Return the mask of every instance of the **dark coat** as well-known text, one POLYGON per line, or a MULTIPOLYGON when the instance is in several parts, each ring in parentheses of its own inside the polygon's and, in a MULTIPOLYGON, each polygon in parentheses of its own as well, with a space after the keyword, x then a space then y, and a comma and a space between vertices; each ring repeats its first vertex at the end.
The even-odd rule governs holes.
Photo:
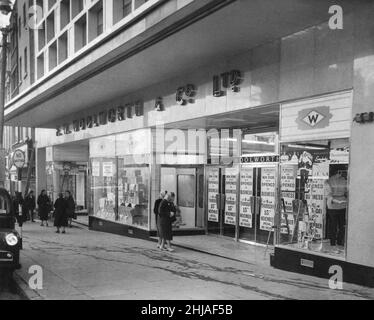
POLYGON ((158 225, 160 237, 166 240, 171 240, 173 239, 172 234, 172 225, 171 212, 175 212, 175 206, 170 202, 166 200, 162 200, 160 204, 159 211, 158 225))
POLYGON ((58 198, 55 202, 54 206, 55 210, 55 215, 54 226, 59 227, 67 227, 68 225, 67 205, 67 200, 66 200, 63 198, 58 198))
POLYGON ((23 223, 27 221, 27 217, 23 208, 24 201, 23 200, 22 195, 17 193, 16 196, 13 197, 13 204, 14 212, 17 222, 18 223, 21 228, 23 224, 23 223), (20 205, 21 207, 21 212, 20 209, 20 205))
POLYGON ((51 208, 51 202, 48 196, 46 195, 39 195, 37 202, 39 209, 38 214, 39 212, 39 216, 42 221, 47 220, 48 220, 49 213, 51 208))
POLYGON ((154 204, 154 211, 153 209, 155 216, 156 220, 156 224, 157 224, 159 212, 159 209, 161 202, 164 200, 160 198, 161 199, 157 199, 154 204))
POLYGON ((36 206, 36 203, 35 196, 31 196, 30 195, 26 196, 26 197, 24 201, 24 204, 26 208, 26 210, 30 210, 34 211, 36 206))
POLYGON ((71 218, 76 219, 75 206, 75 202, 72 196, 71 196, 67 198, 66 199, 66 211, 68 218, 71 218))

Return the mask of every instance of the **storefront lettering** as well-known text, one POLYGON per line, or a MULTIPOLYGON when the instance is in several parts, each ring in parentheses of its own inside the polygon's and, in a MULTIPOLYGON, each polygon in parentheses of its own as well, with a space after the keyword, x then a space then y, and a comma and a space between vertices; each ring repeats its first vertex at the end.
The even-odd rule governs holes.
POLYGON ((111 124, 112 123, 116 122, 117 118, 117 114, 115 109, 110 109, 108 112, 108 120, 111 124))
POLYGON ((241 72, 237 70, 231 70, 233 71, 223 73, 220 75, 215 75, 213 78, 213 96, 216 97, 220 97, 224 95, 227 90, 227 89, 231 88, 232 92, 236 93, 240 91, 240 85, 242 80, 241 76, 241 72), (222 88, 224 89, 226 90, 222 90, 222 88))
POLYGON ((144 115, 144 106, 143 102, 139 101, 138 100, 135 104, 135 114, 138 118, 139 117, 144 115))
POLYGON ((63 130, 64 134, 70 134, 71 132, 68 124, 65 124, 64 127, 64 132, 63 130))
POLYGON ((356 116, 354 118, 354 122, 362 124, 366 123, 370 123, 374 121, 374 112, 368 112, 364 113, 356 114, 356 116))
POLYGON ((176 98, 176 102, 180 105, 185 105, 189 103, 194 103, 194 98, 196 94, 196 89, 194 85, 193 84, 189 84, 184 87, 180 87, 177 89, 176 98))
POLYGON ((118 121, 124 121, 126 119, 125 112, 125 108, 123 106, 119 106, 118 108, 117 106, 117 117, 118 121))
POLYGON ((158 97, 157 99, 156 97, 155 104, 155 110, 160 112, 163 111, 164 111, 163 99, 162 97, 158 97))
POLYGON ((279 155, 273 155, 269 156, 261 156, 243 157, 241 159, 241 163, 272 163, 279 162, 279 155))
POLYGON ((65 124, 56 128, 56 136, 68 135, 74 132, 84 131, 84 130, 106 125, 109 123, 114 123, 118 121, 123 121, 127 119, 131 119, 133 116, 133 109, 136 116, 144 116, 144 105, 142 101, 138 101, 131 104, 127 104, 124 106, 120 106, 109 110, 105 110, 95 114, 79 119, 73 121, 71 125, 69 124, 65 124))
POLYGON ((76 132, 80 131, 79 122, 80 121, 76 120, 74 121, 73 122, 73 131, 76 132))
POLYGON ((86 130, 86 120, 87 119, 83 118, 79 121, 79 126, 80 130, 86 130))

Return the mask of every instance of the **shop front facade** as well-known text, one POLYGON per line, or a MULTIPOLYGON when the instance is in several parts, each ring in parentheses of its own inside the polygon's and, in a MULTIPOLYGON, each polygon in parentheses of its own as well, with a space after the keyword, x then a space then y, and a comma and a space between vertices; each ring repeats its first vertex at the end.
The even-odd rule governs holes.
MULTIPOLYGON (((345 29, 336 31, 330 29, 327 22, 253 48, 226 59, 190 71, 119 98, 114 98, 58 120, 57 130, 37 129, 38 189, 47 188, 49 176, 54 176, 53 195, 73 186, 72 182, 63 182, 65 174, 68 180, 84 180, 84 201, 90 217, 90 229, 130 236, 147 238, 157 235, 153 206, 161 191, 174 192, 181 212, 174 227, 176 234, 203 234, 228 238, 253 245, 274 246, 271 264, 275 267, 330 278, 330 266, 341 266, 347 281, 369 285, 373 284, 374 252, 371 232, 358 221, 358 217, 369 226, 374 224, 367 207, 360 206, 360 183, 357 178, 361 170, 371 171, 354 150, 363 150, 359 136, 363 134, 365 141, 370 139, 370 126, 353 121, 355 114, 366 110, 368 92, 362 60, 370 60, 372 50, 359 42, 368 43, 369 36, 363 40, 357 33, 372 23, 362 10, 345 16, 345 29), (80 172, 85 172, 84 177, 78 178, 80 172), (366 244, 360 247, 358 239, 366 244), (358 246, 363 253, 357 255, 358 246)), ((367 141, 368 153, 372 155, 371 144, 367 141)), ((363 193, 369 194, 370 186, 363 193)))

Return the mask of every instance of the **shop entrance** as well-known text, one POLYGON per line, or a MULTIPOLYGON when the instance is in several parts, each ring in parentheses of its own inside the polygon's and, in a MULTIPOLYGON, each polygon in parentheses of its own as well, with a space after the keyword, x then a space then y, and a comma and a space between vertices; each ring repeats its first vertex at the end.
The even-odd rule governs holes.
POLYGON ((278 164, 271 164, 261 163, 254 165, 242 165, 240 176, 240 193, 239 230, 239 239, 241 240, 254 242, 262 244, 272 244, 274 235, 273 229, 276 206, 276 191, 278 168, 278 164))
POLYGON ((208 233, 220 235, 234 238, 236 237, 237 205, 237 185, 239 173, 238 167, 214 166, 212 167, 207 167, 207 179, 208 193, 207 191, 208 199, 207 204, 208 218, 207 224, 208 233))
POLYGON ((175 203, 180 208, 180 214, 177 215, 177 220, 174 224, 174 228, 179 229, 183 229, 204 228, 204 200, 203 196, 204 180, 204 175, 203 168, 187 168, 163 167, 161 170, 161 190, 169 193, 173 192, 176 194, 175 203))

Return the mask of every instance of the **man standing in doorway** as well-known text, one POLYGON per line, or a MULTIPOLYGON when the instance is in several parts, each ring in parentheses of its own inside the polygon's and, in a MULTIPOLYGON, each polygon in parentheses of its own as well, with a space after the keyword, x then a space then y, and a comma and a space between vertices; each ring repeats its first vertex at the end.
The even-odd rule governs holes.
POLYGON ((325 188, 326 194, 327 205, 328 229, 328 234, 330 241, 331 246, 344 246, 345 229, 346 219, 347 195, 347 181, 342 175, 342 170, 337 166, 331 166, 334 168, 329 172, 331 173, 330 177, 326 182, 325 188))

